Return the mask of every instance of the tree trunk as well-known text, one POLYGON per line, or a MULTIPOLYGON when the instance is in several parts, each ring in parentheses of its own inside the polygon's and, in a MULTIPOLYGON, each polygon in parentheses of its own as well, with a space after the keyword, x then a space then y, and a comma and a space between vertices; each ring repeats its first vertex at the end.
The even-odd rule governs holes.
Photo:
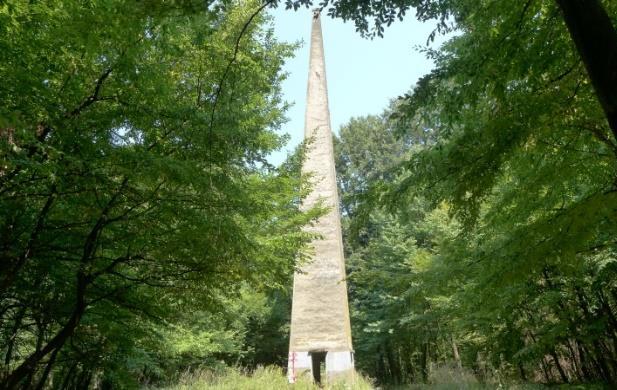
POLYGON ((26 358, 23 363, 12 372, 0 385, 2 389, 13 389, 23 381, 30 374, 36 370, 36 366, 51 352, 62 347, 65 343, 73 334, 79 324, 87 306, 86 298, 85 296, 88 285, 93 282, 93 276, 86 274, 85 268, 91 260, 96 250, 98 237, 108 223, 108 214, 114 206, 116 201, 128 184, 129 178, 125 177, 117 190, 102 210, 101 214, 88 235, 85 240, 82 258, 80 259, 81 267, 77 273, 76 282, 76 302, 70 318, 60 331, 41 349, 36 351, 26 358))
POLYGON ((570 339, 568 339, 565 343, 566 346, 570 355, 570 358, 572 362, 573 371, 575 374, 579 382, 584 382, 585 378, 582 371, 581 370, 581 363, 579 359, 578 359, 574 349, 573 350, 572 344, 570 339))
POLYGON ((587 381, 591 381, 596 379, 596 375, 594 375, 593 368, 593 362, 589 362, 587 354, 583 344, 579 340, 575 340, 575 345, 579 355, 581 364, 581 369, 584 375, 587 379, 587 381))
MULTIPOLYGON (((607 351, 596 336, 590 340, 594 350, 595 360, 597 362, 600 373, 604 380, 610 383, 613 383, 613 381, 606 355, 607 351)), ((582 289, 577 286, 575 290, 579 305, 583 313, 586 322, 591 324, 596 320, 593 315, 589 307, 588 301, 582 289)))
POLYGON ((0 292, 4 292, 12 286, 21 270, 29 259, 32 257, 36 243, 40 234, 43 229, 45 221, 50 211, 56 196, 56 190, 55 185, 52 185, 49 195, 42 209, 39 213, 37 217, 35 226, 33 228, 24 250, 20 256, 16 260, 15 264, 7 270, 6 274, 0 282, 0 292))
POLYGON ((567 376, 561 364, 560 363, 559 358, 555 350, 556 349, 552 349, 550 353, 555 363, 557 369, 560 375, 563 382, 565 383, 569 383, 569 381, 567 376))
POLYGON ((44 388, 52 368, 55 362, 56 357, 59 351, 59 349, 55 349, 52 353, 43 373, 42 374, 39 380, 35 390, 43 390, 44 388))
POLYGON ((59 388, 59 390, 64 390, 68 388, 70 381, 73 377, 74 376, 73 374, 74 372, 77 367, 77 363, 75 361, 70 367, 62 383, 59 388))
POLYGON ((425 342, 423 348, 421 366, 422 377, 423 383, 428 383, 428 361, 429 347, 428 342, 425 342))
POLYGON ((527 382, 528 381, 527 376, 522 363, 520 362, 519 361, 518 366, 520 375, 523 382, 527 382))
POLYGON ((2 388, 11 390, 15 388, 35 370, 38 363, 54 350, 61 348, 73 333, 79 323, 86 308, 85 293, 87 285, 87 278, 80 272, 77 283, 77 301, 73 312, 68 321, 60 331, 42 348, 36 351, 26 358, 24 362, 9 375, 2 384, 2 388))
POLYGON ((459 370, 462 372, 463 366, 462 368, 462 363, 457 345, 455 340, 453 336, 451 336, 451 343, 453 354, 454 359, 459 370))
POLYGON ((550 368, 550 367, 546 362, 546 360, 543 356, 541 360, 541 365, 543 369, 546 381, 548 384, 555 382, 552 375, 550 368))
POLYGON ((21 326, 23 317, 25 314, 26 308, 24 305, 18 312, 15 319, 14 325, 11 331, 11 336, 9 337, 7 349, 4 361, 5 367, 9 367, 12 359, 13 350, 19 330, 21 326))
POLYGON ((583 61, 597 96, 599 100, 614 136, 617 140, 617 33, 606 11, 603 7, 600 0, 555 0, 562 11, 565 22, 570 34, 583 61))
MULTIPOLYGON (((610 305, 607 297, 606 297, 600 288, 596 293, 601 307, 604 313, 608 317, 607 332, 608 335, 612 341, 613 347, 611 351, 612 355, 612 361, 615 362, 617 361, 617 320, 610 305)), ((613 369, 615 369, 615 364, 613 364, 613 369)))
POLYGON ((394 353, 390 345, 390 341, 386 345, 386 357, 389 369, 389 374, 394 384, 400 384, 400 377, 399 373, 400 373, 394 353))

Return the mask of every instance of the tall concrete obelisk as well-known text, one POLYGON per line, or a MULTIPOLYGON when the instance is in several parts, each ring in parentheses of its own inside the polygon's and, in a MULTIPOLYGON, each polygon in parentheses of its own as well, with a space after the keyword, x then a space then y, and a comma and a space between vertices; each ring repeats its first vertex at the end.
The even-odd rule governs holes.
POLYGON ((325 62, 319 11, 313 11, 309 71, 305 120, 305 139, 312 138, 303 167, 303 174, 310 174, 313 187, 312 193, 304 200, 303 207, 308 209, 320 202, 329 208, 329 212, 307 230, 318 234, 323 238, 314 240, 311 244, 313 251, 312 259, 294 277, 293 296, 288 373, 289 381, 293 382, 301 375, 311 375, 317 381, 322 380, 321 367, 324 363, 328 380, 340 376, 353 375, 353 356, 340 217, 327 91, 325 62))

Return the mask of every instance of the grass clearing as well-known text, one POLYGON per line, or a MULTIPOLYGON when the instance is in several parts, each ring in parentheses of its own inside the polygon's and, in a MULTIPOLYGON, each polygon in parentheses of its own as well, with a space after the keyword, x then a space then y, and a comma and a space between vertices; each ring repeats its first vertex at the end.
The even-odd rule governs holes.
POLYGON ((250 371, 234 368, 226 368, 221 370, 203 369, 183 373, 175 380, 175 384, 169 386, 156 388, 147 388, 151 390, 273 390, 283 389, 306 390, 444 390, 543 390, 550 389, 573 390, 600 390, 606 388, 601 385, 560 385, 550 386, 535 384, 514 383, 510 384, 490 383, 480 383, 469 373, 462 373, 447 369, 433 370, 430 376, 431 384, 413 384, 397 386, 377 386, 369 379, 357 373, 354 383, 338 382, 321 387, 312 383, 309 377, 302 377, 294 384, 289 384, 283 370, 279 367, 269 366, 250 371))
POLYGON ((161 390, 198 390, 202 389, 215 390, 274 390, 279 389, 312 390, 324 389, 333 390, 371 390, 376 388, 370 381, 359 374, 356 375, 355 383, 338 382, 331 384, 326 384, 322 387, 315 385, 309 378, 305 377, 298 378, 295 384, 289 384, 286 376, 281 368, 273 366, 267 367, 261 367, 251 372, 245 371, 238 369, 228 369, 221 371, 215 371, 203 369, 184 373, 177 379, 177 384, 168 387, 158 388, 161 390))

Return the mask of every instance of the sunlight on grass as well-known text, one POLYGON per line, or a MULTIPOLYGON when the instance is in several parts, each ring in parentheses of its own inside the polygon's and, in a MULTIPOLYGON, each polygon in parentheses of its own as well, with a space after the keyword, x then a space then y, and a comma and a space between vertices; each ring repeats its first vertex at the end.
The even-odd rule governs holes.
MULTIPOLYGON (((216 372, 209 370, 199 370, 182 374, 178 380, 178 384, 169 387, 161 388, 167 390, 197 390, 201 389, 216 390, 265 390, 280 389, 311 390, 322 389, 314 384, 307 378, 299 378, 297 382, 293 385, 289 384, 282 368, 270 366, 268 367, 261 367, 252 372, 243 372, 237 369, 229 369, 223 372, 216 372)), ((370 381, 357 373, 355 383, 338 382, 322 387, 326 389, 337 390, 370 390, 374 388, 370 381)))
MULTIPOLYGON (((177 384, 166 387, 158 388, 156 390, 198 390, 202 389, 215 390, 275 390, 282 389, 305 390, 316 390, 320 389, 333 390, 471 390, 536 390, 547 389, 548 387, 540 384, 494 383, 479 383, 473 375, 465 370, 461 371, 446 366, 434 368, 429 378, 430 384, 410 384, 398 386, 375 386, 371 380, 357 373, 354 383, 338 382, 320 387, 312 383, 308 377, 299 378, 294 385, 289 384, 282 368, 272 366, 259 368, 252 372, 239 369, 226 368, 221 371, 204 369, 184 373, 176 380, 177 384)), ((600 390, 603 386, 587 384, 588 385, 559 385, 551 387, 551 389, 575 390, 600 390)))

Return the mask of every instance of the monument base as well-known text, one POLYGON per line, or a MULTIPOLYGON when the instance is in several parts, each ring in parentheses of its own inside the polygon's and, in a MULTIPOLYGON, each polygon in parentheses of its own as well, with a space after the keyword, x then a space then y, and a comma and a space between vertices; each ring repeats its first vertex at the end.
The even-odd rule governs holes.
POLYGON ((331 383, 340 380, 353 380, 354 370, 353 351, 319 351, 294 351, 289 353, 288 368, 288 379, 289 383, 295 383, 300 377, 308 377, 311 381, 319 383, 327 382, 331 383), (326 368, 322 376, 322 365, 326 368))

